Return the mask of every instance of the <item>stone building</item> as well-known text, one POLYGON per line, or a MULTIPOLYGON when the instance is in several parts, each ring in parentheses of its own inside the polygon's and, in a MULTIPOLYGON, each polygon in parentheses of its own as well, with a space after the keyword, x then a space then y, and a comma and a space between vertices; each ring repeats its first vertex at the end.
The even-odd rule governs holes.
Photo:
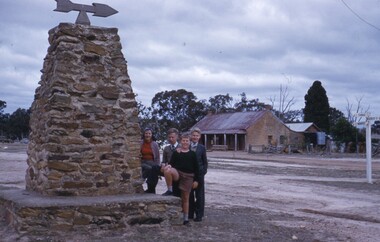
POLYGON ((268 109, 263 111, 239 112, 231 113, 209 114, 192 127, 199 127, 202 131, 202 140, 208 149, 231 150, 257 151, 259 152, 269 148, 273 148, 280 150, 285 146, 290 145, 294 147, 301 148, 307 143, 321 144, 324 134, 314 123, 284 123, 279 119, 268 109))
POLYGON ((239 112, 231 113, 209 114, 192 127, 199 127, 202 131, 202 140, 208 149, 242 150, 246 151, 251 148, 256 149, 262 149, 270 145, 275 146, 286 145, 292 131, 268 109, 263 111, 239 112))

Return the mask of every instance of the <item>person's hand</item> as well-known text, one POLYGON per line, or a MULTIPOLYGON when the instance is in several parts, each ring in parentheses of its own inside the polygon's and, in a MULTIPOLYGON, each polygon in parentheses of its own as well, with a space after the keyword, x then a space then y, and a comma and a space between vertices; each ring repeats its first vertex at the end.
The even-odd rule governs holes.
POLYGON ((198 186, 198 182, 196 181, 194 181, 192 187, 192 189, 196 189, 198 186))
POLYGON ((168 164, 168 166, 167 164, 164 168, 163 166, 164 173, 165 172, 171 169, 172 167, 172 166, 168 164))
POLYGON ((164 172, 166 165, 166 163, 162 163, 161 166, 160 171, 163 172, 164 172))

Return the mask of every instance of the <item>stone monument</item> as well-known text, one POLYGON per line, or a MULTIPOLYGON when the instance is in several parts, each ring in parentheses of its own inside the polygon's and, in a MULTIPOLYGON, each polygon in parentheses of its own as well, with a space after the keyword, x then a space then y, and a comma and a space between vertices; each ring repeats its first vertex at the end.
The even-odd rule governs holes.
MULTIPOLYGON (((62 23, 49 31, 49 47, 43 66, 41 79, 35 93, 35 97, 31 110, 31 131, 29 139, 26 178, 26 190, 14 189, 0 189, 0 216, 21 235, 42 236, 58 236, 70 232, 96 231, 126 229, 133 230, 134 227, 141 225, 166 228, 173 223, 178 223, 180 200, 174 197, 166 197, 143 193, 141 174, 140 149, 140 128, 138 122, 138 113, 135 99, 127 69, 127 65, 122 53, 120 39, 115 28, 94 27, 87 24, 62 23)), ((82 18, 87 7, 75 5, 67 0, 56 0, 64 11, 68 7, 80 10, 82 18)), ((101 11, 97 9, 90 8, 91 11, 101 11)), ((32 240, 37 240, 41 237, 33 237, 32 240)))
POLYGON ((28 149, 28 168, 26 176, 26 182, 27 190, 32 190, 47 195, 90 195, 88 196, 138 193, 142 191, 139 154, 140 140, 140 129, 138 123, 138 113, 134 94, 131 87, 131 82, 127 72, 127 66, 121 50, 120 39, 115 28, 104 28, 64 23, 49 31, 49 41, 50 45, 43 67, 40 85, 37 89, 31 111, 31 126, 30 141, 28 149))

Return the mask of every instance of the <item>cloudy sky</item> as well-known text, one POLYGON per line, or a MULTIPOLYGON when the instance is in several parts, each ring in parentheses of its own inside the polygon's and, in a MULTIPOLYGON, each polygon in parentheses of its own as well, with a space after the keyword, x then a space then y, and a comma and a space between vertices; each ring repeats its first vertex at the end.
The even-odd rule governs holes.
MULTIPOLYGON (((207 99, 215 95, 228 93, 237 100, 240 93, 245 92, 249 98, 258 98, 262 102, 270 103, 270 99, 279 98, 280 85, 288 87, 290 97, 294 97, 296 102, 292 109, 300 109, 304 107, 304 96, 315 80, 320 80, 327 93, 330 105, 346 113, 348 102, 355 107, 359 99, 363 108, 369 107, 373 116, 380 116, 380 0, 233 0, 161 0, 72 0, 81 4, 104 3, 118 10, 118 14, 105 18, 89 16, 92 25, 118 28, 134 91, 138 94, 137 100, 149 105, 156 92, 183 88, 194 93, 200 99, 207 99)), ((11 113, 18 108, 29 108, 33 101, 35 89, 38 85, 41 75, 40 71, 48 48, 48 31, 62 22, 75 22, 78 12, 62 13, 53 11, 56 7, 56 0, 0 0, 0 100, 8 102, 5 112, 11 113)))

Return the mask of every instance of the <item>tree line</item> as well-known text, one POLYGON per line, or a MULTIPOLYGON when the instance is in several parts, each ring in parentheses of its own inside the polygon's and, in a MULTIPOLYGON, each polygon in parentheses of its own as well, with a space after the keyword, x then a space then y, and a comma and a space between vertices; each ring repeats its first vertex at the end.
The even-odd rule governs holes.
MULTIPOLYGON (((149 107, 138 101, 139 117, 139 123, 142 128, 149 127, 153 130, 158 141, 164 141, 166 136, 166 130, 172 127, 176 128, 181 131, 188 130, 206 115, 209 113, 218 114, 216 113, 237 112, 256 111, 267 109, 269 105, 272 111, 279 119, 285 123, 290 123, 311 122, 318 126, 322 131, 331 136, 338 146, 352 144, 351 152, 355 151, 356 144, 365 140, 365 133, 363 129, 359 129, 353 125, 354 120, 350 120, 351 111, 347 118, 343 112, 329 105, 327 94, 321 82, 316 80, 312 85, 304 96, 305 102, 305 107, 299 110, 290 108, 294 105, 294 98, 289 96, 288 87, 280 86, 278 107, 274 106, 275 102, 275 98, 271 98, 272 103, 268 105, 256 98, 251 99, 247 97, 246 93, 239 94, 239 98, 236 100, 228 94, 221 94, 211 97, 207 100, 203 99, 199 100, 193 93, 183 89, 164 91, 155 94, 149 107)), ((380 123, 376 122, 373 126, 373 132, 380 131, 380 123)))
POLYGON ((0 137, 3 141, 7 140, 9 141, 20 140, 29 136, 30 129, 29 127, 30 113, 30 109, 26 110, 26 109, 19 108, 11 114, 5 113, 3 112, 7 105, 5 101, 0 100, 0 137))
MULTIPOLYGON (((149 106, 145 106, 141 101, 137 102, 139 122, 141 128, 151 127, 158 141, 164 141, 166 138, 166 131, 170 128, 176 128, 181 131, 185 131, 189 129, 209 113, 215 114, 219 113, 234 112, 259 111, 269 108, 281 120, 286 123, 312 122, 325 132, 331 136, 338 145, 353 142, 356 144, 365 140, 364 132, 353 126, 353 122, 358 120, 352 120, 353 114, 348 112, 347 118, 343 112, 329 105, 327 94, 321 82, 317 80, 312 85, 304 96, 305 103, 305 107, 299 110, 291 108, 294 104, 294 97, 289 96, 288 86, 280 86, 279 95, 279 100, 277 103, 275 97, 270 98, 271 104, 267 104, 261 101, 257 98, 249 98, 243 91, 236 100, 229 93, 216 95, 205 99, 198 99, 195 94, 184 89, 166 91, 162 91, 155 94, 149 106)), ((13 114, 5 114, 3 111, 6 106, 6 102, 0 100, 0 136, 12 139, 21 139, 28 136, 29 130, 30 109, 27 110, 19 108, 13 114)), ((380 122, 376 122, 373 126, 373 132, 380 132, 380 122)))
POLYGON ((263 110, 265 108, 265 104, 256 99, 249 99, 244 92, 238 95, 240 98, 236 101, 228 94, 221 94, 211 97, 207 100, 199 100, 193 93, 183 89, 177 89, 179 90, 163 91, 155 94, 153 98, 150 106, 145 106, 140 102, 138 102, 139 116, 139 120, 141 128, 149 127, 152 129, 158 141, 164 141, 166 138, 166 131, 170 128, 176 128, 181 131, 185 131, 188 130, 205 116, 209 113, 239 112, 263 110))

